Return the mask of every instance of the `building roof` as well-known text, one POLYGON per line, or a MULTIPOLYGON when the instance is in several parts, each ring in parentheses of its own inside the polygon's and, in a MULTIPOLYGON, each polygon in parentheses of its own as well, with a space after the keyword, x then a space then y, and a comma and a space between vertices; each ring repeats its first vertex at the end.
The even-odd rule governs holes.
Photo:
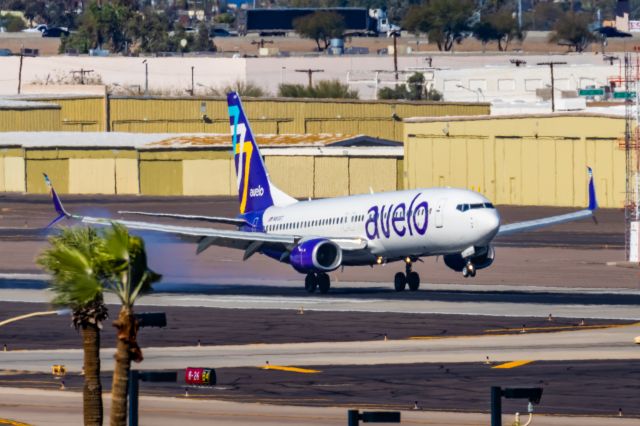
POLYGON ((26 101, 22 100, 0 99, 0 110, 26 110, 49 109, 61 109, 60 105, 54 103, 26 101))
POLYGON ((550 118, 573 117, 590 117, 613 118, 617 119, 621 116, 612 113, 608 114, 602 113, 576 112, 556 112, 554 113, 520 114, 488 115, 460 116, 419 117, 411 117, 403 119, 403 122, 410 123, 452 122, 455 121, 481 121, 494 120, 517 119, 531 119, 550 118))
MULTIPOLYGON (((4 132, 0 141, 0 146, 19 146, 27 148, 50 148, 54 147, 79 149, 86 148, 132 148, 149 150, 158 149, 184 149, 231 148, 231 134, 167 134, 108 132, 4 132)), ((390 147, 403 146, 400 142, 374 138, 364 135, 322 134, 287 134, 283 135, 269 134, 255 135, 260 146, 275 148, 294 147, 390 147)))

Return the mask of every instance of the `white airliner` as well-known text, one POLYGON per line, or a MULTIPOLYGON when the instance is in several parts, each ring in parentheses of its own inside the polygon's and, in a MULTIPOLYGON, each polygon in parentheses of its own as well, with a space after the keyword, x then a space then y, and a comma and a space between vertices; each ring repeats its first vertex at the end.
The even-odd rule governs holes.
POLYGON ((74 215, 66 211, 46 175, 58 216, 49 226, 66 217, 78 219, 89 224, 106 224, 118 222, 132 229, 199 237, 198 254, 211 245, 230 247, 244 250, 244 261, 257 252, 289 264, 297 271, 306 275, 304 288, 312 294, 317 288, 322 294, 330 290, 330 278, 327 273, 341 267, 356 265, 372 265, 400 261, 404 263, 405 271, 395 273, 394 284, 396 291, 402 291, 408 286, 413 292, 419 288, 420 277, 412 268, 413 263, 424 256, 443 256, 445 265, 469 278, 475 276, 477 270, 490 266, 496 255, 491 243, 496 236, 529 231, 543 227, 590 217, 597 207, 592 174, 589 167, 589 204, 586 209, 567 214, 501 226, 499 213, 489 200, 480 194, 466 189, 442 188, 419 189, 304 201, 299 201, 285 194, 271 183, 238 95, 232 92, 227 95, 240 205, 239 215, 233 218, 125 211, 119 213, 201 221, 237 225, 237 231, 208 227, 192 227, 74 215))

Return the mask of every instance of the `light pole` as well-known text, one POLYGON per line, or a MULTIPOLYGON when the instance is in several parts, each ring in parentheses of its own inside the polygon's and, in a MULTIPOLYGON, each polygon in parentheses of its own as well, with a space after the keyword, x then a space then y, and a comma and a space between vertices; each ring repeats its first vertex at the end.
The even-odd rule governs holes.
POLYGON ((191 96, 193 97, 195 92, 194 91, 194 66, 191 66, 191 96))
POLYGON ((484 100, 484 94, 483 94, 481 89, 479 88, 475 90, 468 88, 460 84, 459 84, 455 86, 458 88, 460 88, 466 90, 475 94, 476 96, 476 102, 480 103, 480 95, 482 95, 484 100))
POLYGON ((144 95, 147 96, 148 96, 148 64, 146 59, 142 62, 145 66, 145 88, 144 95))

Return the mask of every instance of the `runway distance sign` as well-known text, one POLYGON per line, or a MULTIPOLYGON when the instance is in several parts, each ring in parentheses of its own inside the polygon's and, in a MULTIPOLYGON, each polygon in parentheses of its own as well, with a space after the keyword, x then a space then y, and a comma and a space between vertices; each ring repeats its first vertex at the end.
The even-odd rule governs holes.
POLYGON ((200 386, 211 386, 216 384, 216 374, 214 369, 204 368, 198 368, 188 367, 185 371, 185 382, 187 385, 200 386))

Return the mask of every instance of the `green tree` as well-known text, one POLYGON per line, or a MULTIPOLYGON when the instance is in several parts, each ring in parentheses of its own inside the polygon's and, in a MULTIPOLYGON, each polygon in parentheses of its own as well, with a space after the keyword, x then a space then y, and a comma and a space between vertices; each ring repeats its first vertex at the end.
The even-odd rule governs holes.
POLYGON ((593 34, 588 27, 591 20, 589 15, 581 13, 567 12, 555 23, 553 32, 550 34, 549 41, 554 43, 570 45, 576 52, 583 52, 589 44, 597 38, 593 34))
POLYGON ((358 92, 355 90, 350 90, 347 84, 344 84, 337 80, 322 80, 311 87, 295 84, 279 84, 278 95, 280 97, 311 98, 340 99, 358 99, 358 92))
POLYGON ((412 7, 408 12, 403 22, 403 27, 408 30, 416 34, 423 33, 427 34, 430 42, 435 41, 440 51, 451 51, 455 43, 460 44, 470 29, 469 21, 475 9, 473 0, 432 0, 420 6, 412 7))
POLYGON ((511 41, 515 39, 522 40, 525 35, 519 30, 517 21, 512 12, 509 8, 504 8, 496 12, 483 15, 479 22, 474 25, 473 30, 474 37, 483 43, 483 45, 491 41, 497 41, 499 51, 506 51, 511 41))
POLYGON ((105 232, 105 252, 109 255, 114 272, 110 279, 104 286, 104 290, 114 293, 120 301, 121 305, 117 320, 113 323, 117 331, 117 343, 115 357, 115 365, 112 386, 112 402, 110 422, 112 426, 125 426, 127 414, 127 391, 130 367, 132 361, 139 362, 143 359, 142 352, 137 342, 138 323, 134 315, 134 306, 139 297, 152 290, 152 284, 160 280, 161 276, 149 269, 143 240, 139 237, 131 236, 125 226, 113 223, 110 229, 105 232))
POLYGON ((438 101, 442 99, 442 94, 435 89, 426 85, 424 75, 421 73, 416 72, 408 78, 406 84, 401 84, 394 87, 387 87, 381 88, 378 92, 378 99, 401 99, 417 101, 420 100, 425 100, 438 101))
POLYGON ((215 47, 209 37, 209 29, 204 22, 200 22, 197 28, 197 34, 194 40, 193 50, 202 52, 215 51, 215 47))
POLYGON ((22 31, 25 27, 24 21, 20 17, 8 14, 0 17, 0 26, 5 27, 7 32, 18 32, 22 31))
POLYGON ((293 26, 296 32, 301 36, 305 38, 313 39, 316 43, 319 51, 328 48, 331 38, 342 38, 346 27, 343 17, 337 13, 331 12, 318 11, 302 17, 296 18, 293 22, 293 26), (320 44, 321 40, 324 45, 322 48, 320 44))
POLYGON ((541 2, 536 4, 533 10, 524 14, 525 27, 532 30, 547 31, 553 28, 554 25, 557 21, 564 13, 561 4, 550 2, 541 2))
POLYGON ((72 309, 72 323, 82 336, 84 356, 83 416, 85 425, 102 425, 103 416, 102 389, 100 378, 100 331, 102 322, 107 318, 107 309, 103 301, 101 281, 110 275, 110 263, 103 252, 103 240, 93 228, 66 228, 59 234, 49 238, 50 247, 44 250, 36 260, 52 277, 49 285, 54 295, 52 303, 58 306, 65 306, 72 309))

